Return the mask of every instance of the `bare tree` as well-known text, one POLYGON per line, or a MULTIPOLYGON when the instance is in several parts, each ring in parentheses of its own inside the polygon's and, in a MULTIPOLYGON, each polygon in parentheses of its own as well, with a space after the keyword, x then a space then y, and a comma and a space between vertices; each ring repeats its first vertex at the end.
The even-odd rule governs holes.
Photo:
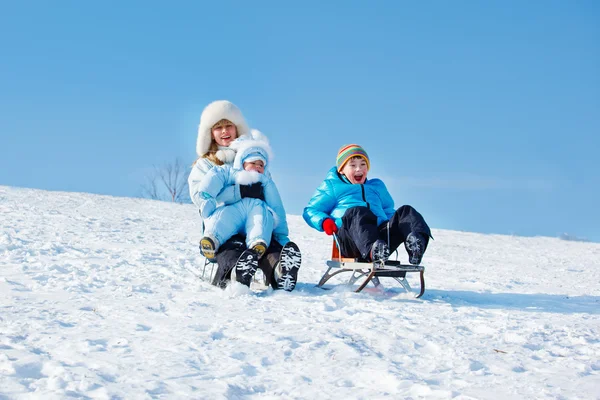
POLYGON ((154 170, 153 173, 147 176, 145 183, 141 187, 141 197, 157 200, 162 200, 160 195, 159 195, 157 182, 157 178, 154 170))
POLYGON ((169 201, 180 203, 185 203, 189 202, 189 197, 187 181, 187 172, 185 166, 178 157, 174 162, 168 162, 161 166, 154 165, 152 171, 147 177, 145 184, 143 184, 141 189, 142 193, 142 197, 158 200, 169 201))

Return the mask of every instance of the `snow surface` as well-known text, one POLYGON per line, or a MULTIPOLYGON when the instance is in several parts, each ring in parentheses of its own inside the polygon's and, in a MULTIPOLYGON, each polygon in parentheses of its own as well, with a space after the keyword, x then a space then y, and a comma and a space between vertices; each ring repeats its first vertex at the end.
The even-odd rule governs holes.
MULTIPOLYGON (((427 290, 423 299, 414 299, 393 280, 382 278, 387 293, 353 293, 337 279, 328 291, 313 287, 324 271, 331 244, 329 238, 309 228, 299 216, 289 216, 292 239, 300 245, 304 258, 295 292, 251 292, 237 285, 222 291, 197 278, 204 262, 197 249, 200 223, 196 207, 147 200, 16 188, 0 186, 0 399, 55 399, 70 398, 114 399, 177 398, 218 399, 600 399, 600 244, 563 241, 544 237, 531 238, 436 230, 425 258, 427 290)), ((398 256, 405 262, 407 255, 402 249, 398 256)))

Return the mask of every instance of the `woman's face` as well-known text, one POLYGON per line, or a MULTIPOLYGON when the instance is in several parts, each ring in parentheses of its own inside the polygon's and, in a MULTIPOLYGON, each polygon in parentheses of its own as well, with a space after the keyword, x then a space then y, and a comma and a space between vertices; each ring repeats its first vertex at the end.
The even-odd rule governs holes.
POLYGON ((219 146, 228 147, 237 137, 237 131, 236 127, 233 123, 229 122, 225 124, 220 124, 220 125, 212 128, 212 134, 215 141, 219 146))

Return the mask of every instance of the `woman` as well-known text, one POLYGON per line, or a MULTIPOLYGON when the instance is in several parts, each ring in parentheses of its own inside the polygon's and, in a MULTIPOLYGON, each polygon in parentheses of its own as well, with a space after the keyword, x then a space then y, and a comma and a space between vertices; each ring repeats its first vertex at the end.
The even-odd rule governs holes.
MULTIPOLYGON (((273 288, 291 291, 295 288, 299 268, 301 264, 301 254, 297 245, 284 236, 273 237, 265 253, 260 259, 256 252, 246 247, 244 236, 239 234, 232 237, 220 246, 215 258, 218 265, 212 284, 224 288, 234 273, 237 281, 246 284, 250 281, 240 278, 258 267, 262 270, 267 281, 273 288)), ((199 207, 204 201, 203 192, 198 189, 206 173, 213 168, 227 164, 232 165, 236 154, 235 149, 229 146, 239 137, 250 137, 250 130, 239 108, 229 101, 221 100, 210 103, 202 113, 199 126, 196 150, 199 157, 194 163, 188 181, 192 201, 199 207)), ((255 198, 264 200, 264 192, 261 182, 248 185, 233 184, 225 188, 217 195, 216 200, 219 204, 233 204, 244 198, 255 198)))

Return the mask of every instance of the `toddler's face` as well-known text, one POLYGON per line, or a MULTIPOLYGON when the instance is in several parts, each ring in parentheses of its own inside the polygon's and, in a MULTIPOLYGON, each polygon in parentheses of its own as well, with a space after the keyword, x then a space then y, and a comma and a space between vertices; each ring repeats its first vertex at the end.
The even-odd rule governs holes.
POLYGON ((346 176, 349 181, 353 184, 361 184, 365 183, 367 175, 368 170, 366 161, 361 157, 352 157, 344 166, 341 173, 346 176))
POLYGON ((245 171, 256 171, 260 173, 264 173, 264 164, 262 160, 257 160, 249 162, 244 162, 243 166, 245 171))

